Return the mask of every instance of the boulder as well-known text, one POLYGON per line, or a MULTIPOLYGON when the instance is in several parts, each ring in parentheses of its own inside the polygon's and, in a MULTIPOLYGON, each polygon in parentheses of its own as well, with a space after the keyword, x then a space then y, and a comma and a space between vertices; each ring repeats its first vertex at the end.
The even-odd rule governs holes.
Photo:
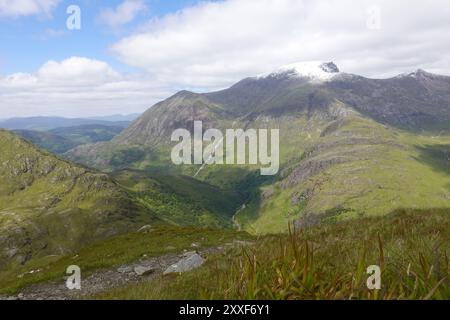
POLYGON ((165 275, 175 273, 180 273, 187 272, 193 270, 202 266, 205 261, 199 254, 195 253, 191 253, 189 254, 185 254, 185 257, 180 260, 176 263, 170 266, 165 270, 163 274, 165 275))
POLYGON ((156 270, 152 267, 142 266, 138 266, 134 267, 134 272, 139 276, 145 276, 150 274, 154 272, 156 270))

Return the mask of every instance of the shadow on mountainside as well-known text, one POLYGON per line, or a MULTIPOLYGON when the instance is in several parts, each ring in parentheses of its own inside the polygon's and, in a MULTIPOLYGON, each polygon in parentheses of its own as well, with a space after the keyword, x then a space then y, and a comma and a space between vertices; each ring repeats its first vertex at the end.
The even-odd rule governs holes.
POLYGON ((450 176, 450 144, 440 144, 436 145, 415 146, 420 151, 420 155, 417 157, 415 159, 431 167, 436 171, 450 176))

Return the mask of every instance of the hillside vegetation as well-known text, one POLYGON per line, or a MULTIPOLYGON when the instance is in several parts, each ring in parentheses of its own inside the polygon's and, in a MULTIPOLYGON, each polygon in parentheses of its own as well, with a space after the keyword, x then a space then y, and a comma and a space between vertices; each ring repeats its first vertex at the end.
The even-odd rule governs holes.
POLYGON ((245 79, 225 90, 203 94, 182 91, 152 107, 110 142, 80 146, 64 155, 69 159, 108 171, 129 168, 150 172, 187 175, 223 189, 232 190, 245 196, 234 219, 236 225, 254 234, 285 232, 290 222, 310 226, 327 219, 340 220, 362 216, 384 215, 400 208, 432 209, 450 207, 450 133, 449 103, 450 77, 435 75, 419 70, 410 74, 382 80, 369 79, 355 75, 340 73, 327 82, 315 82, 290 72, 245 79), (169 140, 174 129, 183 128, 193 131, 193 120, 203 121, 204 130, 211 128, 222 130, 233 128, 280 129, 280 173, 274 177, 264 178, 258 176, 259 166, 207 165, 196 175, 200 166, 174 166, 170 159, 171 147, 175 144, 169 140))
POLYGON ((181 175, 155 174, 148 173, 136 170, 124 170, 115 172, 111 175, 120 185, 128 190, 140 204, 155 213, 160 220, 172 225, 194 226, 201 227, 210 226, 229 228, 232 226, 231 218, 238 208, 239 205, 244 199, 242 195, 236 192, 224 190, 219 188, 189 177, 181 175))
POLYGON ((77 146, 84 144, 102 141, 108 141, 121 132, 124 128, 120 126, 93 124, 86 125, 83 125, 71 127, 65 127, 52 129, 48 131, 24 130, 14 130, 15 133, 39 147, 56 154, 62 154, 77 146))
POLYGON ((140 284, 117 289, 96 296, 97 299, 310 299, 450 299, 450 211, 446 209, 425 211, 413 210, 400 210, 384 217, 365 218, 337 223, 328 223, 314 228, 298 230, 291 229, 289 235, 277 235, 261 237, 254 245, 231 251, 208 260, 205 266, 193 272, 176 277, 162 276, 140 284), (369 265, 377 265, 382 269, 381 282, 381 290, 368 290, 366 283, 368 276, 366 270, 369 265))
POLYGON ((112 237, 106 240, 98 240, 69 255, 57 255, 47 256, 32 260, 27 265, 14 267, 0 272, 0 294, 16 294, 23 288, 31 285, 53 281, 61 281, 66 274, 66 268, 70 265, 76 264, 80 267, 84 278, 95 272, 115 268, 124 264, 137 261, 143 258, 148 258, 177 253, 183 250, 193 250, 192 246, 195 242, 197 250, 221 245, 238 240, 248 240, 252 237, 244 232, 237 232, 233 230, 226 230, 210 228, 184 227, 157 225, 148 230, 141 232, 132 232, 112 237))
POLYGON ((105 174, 74 165, 36 148, 12 133, 1 130, 0 135, 1 150, 0 157, 0 221, 0 271, 9 264, 18 265, 25 264, 33 258, 52 254, 62 255, 79 248, 95 240, 102 239, 135 229, 149 223, 156 223, 160 221, 152 211, 136 202, 128 192, 120 187, 105 174))

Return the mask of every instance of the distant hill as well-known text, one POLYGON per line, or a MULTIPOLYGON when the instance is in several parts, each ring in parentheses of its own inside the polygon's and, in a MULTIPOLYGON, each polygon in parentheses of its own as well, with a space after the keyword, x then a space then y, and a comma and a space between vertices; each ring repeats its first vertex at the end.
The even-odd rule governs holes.
POLYGON ((87 118, 89 119, 96 120, 108 121, 117 122, 130 121, 130 122, 135 120, 142 114, 136 113, 134 113, 132 114, 125 115, 119 114, 107 116, 91 117, 87 118))
POLYGON ((55 154, 60 154, 64 153, 73 148, 81 144, 79 144, 71 140, 59 135, 44 131, 28 130, 14 130, 13 132, 35 145, 41 148, 51 152, 55 154))
POLYGON ((14 118, 2 120, 0 122, 0 128, 11 130, 29 130, 46 131, 51 130, 57 128, 67 127, 71 127, 83 125, 90 125, 94 124, 101 125, 110 125, 115 126, 126 127, 132 122, 127 120, 125 121, 112 121, 97 119, 74 118, 52 117, 29 117, 25 118, 14 118))
POLYGON ((110 140, 122 131, 124 128, 120 126, 113 126, 97 124, 89 124, 72 127, 65 127, 53 129, 48 131, 26 130, 14 130, 15 133, 39 147, 56 154, 62 154, 75 147, 84 144, 106 141, 110 140))

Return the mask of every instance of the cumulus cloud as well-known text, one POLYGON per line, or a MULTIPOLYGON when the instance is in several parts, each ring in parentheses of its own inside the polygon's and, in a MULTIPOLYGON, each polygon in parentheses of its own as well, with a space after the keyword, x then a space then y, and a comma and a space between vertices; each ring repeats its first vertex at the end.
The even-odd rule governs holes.
POLYGON ((121 74, 114 70, 106 62, 79 57, 72 57, 59 62, 50 61, 46 63, 34 73, 16 73, 0 78, 0 100, 2 101, 0 111, 0 118, 7 118, 15 116, 44 115, 85 116, 140 112, 172 93, 154 84, 151 80, 141 75, 127 75, 121 74))
MULTIPOLYGON (((217 2, 202 2, 189 8, 151 20, 111 46, 111 51, 124 63, 140 69, 142 74, 127 75, 117 72, 105 62, 77 57, 59 61, 49 61, 33 73, 17 73, 0 78, 0 117, 36 114, 59 114, 69 116, 139 112, 180 89, 207 91, 226 87, 243 78, 272 71, 283 65, 312 60, 335 61, 342 71, 373 77, 387 77, 421 68, 435 73, 450 74, 448 30, 450 30, 450 7, 447 0, 436 0, 428 2, 416 0, 229 0, 217 2)), ((51 12, 57 0, 0 0, 0 16, 9 10, 8 16, 51 12)), ((127 0, 115 8, 103 11, 100 16, 106 24, 115 27, 131 22, 144 6, 144 2, 127 0)))
POLYGON ((118 27, 128 23, 134 20, 137 16, 140 13, 144 10, 146 10, 146 6, 143 0, 126 0, 115 8, 108 8, 101 11, 97 19, 102 23, 114 29, 118 27))
POLYGON ((56 7, 59 4, 60 0, 0 0, 0 17, 16 17, 23 16, 40 15, 44 15, 49 16, 56 7))
POLYGON ((48 83, 61 84, 65 85, 67 83, 79 85, 96 85, 117 80, 120 78, 119 74, 112 69, 107 63, 82 57, 73 57, 60 62, 49 61, 40 68, 37 73, 38 78, 48 83))
POLYGON ((222 2, 206 2, 151 21, 137 32, 119 41, 112 46, 112 51, 124 62, 132 66, 141 68, 156 76, 163 83, 192 87, 217 88, 229 85, 241 78, 266 72, 285 64, 308 60, 333 60, 345 71, 373 77, 386 77, 419 68, 423 68, 435 72, 450 74, 448 31, 450 27, 450 8, 446 0, 427 2, 416 0, 362 0, 358 1, 344 0, 260 0, 256 1, 242 0, 230 0, 222 2))

